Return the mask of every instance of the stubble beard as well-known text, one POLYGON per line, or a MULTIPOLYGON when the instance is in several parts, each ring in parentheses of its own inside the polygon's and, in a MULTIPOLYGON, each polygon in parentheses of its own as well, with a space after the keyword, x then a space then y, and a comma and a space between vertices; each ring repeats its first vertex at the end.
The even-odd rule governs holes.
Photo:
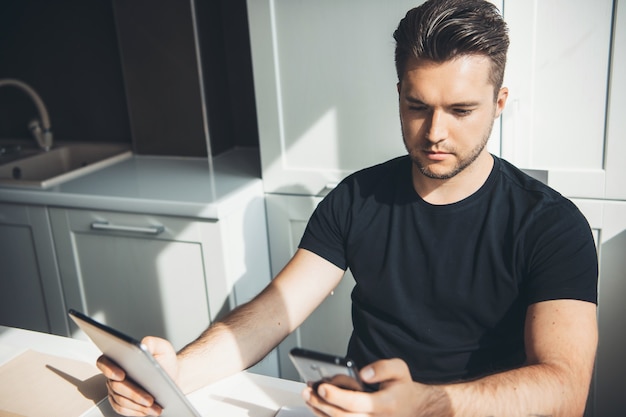
POLYGON ((408 148, 406 139, 404 140, 405 146, 413 163, 423 175, 431 179, 444 180, 452 178, 474 163, 486 147, 493 127, 492 123, 485 133, 480 143, 475 147, 465 156, 460 158, 454 149, 444 149, 459 158, 457 162, 453 168, 447 172, 439 173, 432 171, 428 165, 424 164, 420 161, 419 156, 425 148, 416 147, 412 149, 408 148))

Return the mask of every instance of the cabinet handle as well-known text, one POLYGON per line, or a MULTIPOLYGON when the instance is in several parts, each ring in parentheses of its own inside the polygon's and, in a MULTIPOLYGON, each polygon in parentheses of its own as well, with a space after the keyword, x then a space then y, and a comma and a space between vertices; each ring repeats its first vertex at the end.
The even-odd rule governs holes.
POLYGON ((95 230, 106 231, 113 231, 130 232, 146 234, 154 235, 158 235, 164 231, 164 226, 159 225, 155 226, 142 227, 136 226, 129 226, 112 224, 108 222, 104 221, 96 221, 91 224, 91 229, 95 230))

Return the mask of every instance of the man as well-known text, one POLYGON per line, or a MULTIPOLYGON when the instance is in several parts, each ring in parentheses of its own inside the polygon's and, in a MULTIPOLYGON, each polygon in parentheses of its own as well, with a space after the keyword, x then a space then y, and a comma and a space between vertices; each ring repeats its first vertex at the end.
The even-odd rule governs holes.
MULTIPOLYGON (((169 342, 147 337, 145 343, 186 392, 255 364, 295 328, 323 301, 350 267, 357 283, 352 296, 354 330, 347 352, 360 366, 364 382, 381 384, 377 393, 352 392, 326 383, 302 393, 307 403, 319 416, 581 416, 584 411, 597 343, 596 307, 597 257, 588 224, 571 202, 485 150, 494 119, 503 111, 509 91, 502 84, 508 40, 505 24, 494 5, 482 0, 431 0, 406 14, 395 33, 400 116, 407 155, 350 175, 322 201, 311 218, 295 256, 260 295, 210 327, 200 338, 186 347, 176 356, 169 342)), ((124 372, 102 357, 97 364, 108 378, 110 400, 117 411, 131 416, 160 412, 150 396, 124 379, 124 372)))

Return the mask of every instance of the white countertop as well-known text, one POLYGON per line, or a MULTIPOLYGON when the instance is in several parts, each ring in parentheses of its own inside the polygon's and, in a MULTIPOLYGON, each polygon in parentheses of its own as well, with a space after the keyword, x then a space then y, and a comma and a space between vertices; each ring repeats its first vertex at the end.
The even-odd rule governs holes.
MULTIPOLYGON (((304 384, 245 372, 238 374, 196 391, 187 397, 202 416, 237 417, 268 417, 275 416, 281 406, 291 410, 288 415, 296 417, 314 415, 305 408, 300 393, 304 384)), ((28 349, 94 364, 100 354, 97 348, 90 342, 30 331, 0 326, 0 366, 28 349)), ((104 401, 86 413, 83 417, 112 417, 117 416, 108 405, 108 401, 104 401)))
POLYGON ((229 151, 210 160, 202 158, 135 156, 95 172, 48 189, 0 187, 0 202, 108 210, 194 217, 210 219, 218 219, 230 211, 233 206, 253 196, 263 196, 263 186, 260 177, 260 163, 257 149, 238 149, 229 151))

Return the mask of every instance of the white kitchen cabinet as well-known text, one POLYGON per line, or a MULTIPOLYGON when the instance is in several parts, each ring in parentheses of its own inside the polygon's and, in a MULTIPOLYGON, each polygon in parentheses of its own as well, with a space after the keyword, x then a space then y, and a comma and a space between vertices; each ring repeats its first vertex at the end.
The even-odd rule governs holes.
POLYGON ((617 417, 623 415, 626 404, 623 388, 626 384, 626 361, 623 356, 626 351, 626 334, 624 330, 623 319, 626 315, 626 305, 623 300, 626 290, 626 260, 624 248, 626 247, 626 202, 599 200, 575 200, 574 201, 585 215, 593 229, 598 249, 600 273, 599 279, 598 316, 599 332, 600 336, 595 368, 586 417, 617 417))
POLYGON ((229 309, 229 291, 223 278, 210 283, 204 278, 211 276, 224 277, 224 267, 220 231, 216 223, 149 215, 50 208, 50 215, 59 262, 67 307, 82 311, 128 334, 137 336, 154 335, 169 338, 177 349, 197 336, 222 309, 229 309))
POLYGON ((45 207, 39 206, 1 203, 0 208, 0 325, 16 327, 64 335, 68 334, 63 297, 47 213, 45 207))
MULTIPOLYGON (((510 29, 510 46, 505 82, 510 92, 507 106, 502 116, 502 133, 501 156, 521 168, 547 170, 548 184, 566 196, 588 198, 606 198, 605 185, 607 178, 614 178, 618 171, 624 174, 624 152, 618 153, 610 149, 624 147, 619 142, 620 133, 616 132, 605 141, 605 128, 612 27, 613 0, 601 0, 590 2, 582 0, 519 1, 505 0, 504 15, 510 29), (605 155, 611 150, 610 163, 605 165, 605 155)), ((614 112, 619 112, 619 99, 624 112, 624 100, 612 89, 611 96, 615 96, 614 112)), ((614 49, 614 54, 622 60, 614 63, 616 69, 624 66, 623 53, 614 49)), ((614 80, 612 88, 619 86, 620 80, 614 80)), ((615 120, 615 129, 619 129, 619 121, 615 120)))
POLYGON ((395 26, 408 8, 409 1, 399 1, 392 4, 375 1, 360 1, 357 7, 355 2, 326 0, 317 1, 251 0, 248 4, 248 13, 264 187, 266 192, 315 195, 323 191, 326 186, 337 182, 348 173, 369 164, 398 155, 403 152, 397 113, 396 77, 393 62, 392 34, 395 26))
MULTIPOLYGON (((404 153, 398 119, 392 33, 403 13, 420 2, 400 1, 392 5, 371 0, 364 2, 297 2, 286 0, 248 1, 252 52, 265 192, 276 193, 318 195, 355 170, 404 153)), ((624 155, 626 151, 623 119, 625 78, 626 6, 614 1, 555 0, 536 2, 509 0, 495 2, 503 11, 510 30, 511 43, 505 80, 510 92, 508 104, 490 139, 490 150, 522 168, 546 171, 549 185, 569 197, 623 199, 626 195, 624 155)))
MULTIPOLYGON (((278 349, 281 377, 296 380, 300 379, 288 356, 290 349, 297 346, 343 356, 347 349, 348 342, 352 331, 350 294, 354 285, 354 279, 348 270, 338 286, 314 312, 307 318, 303 324, 280 344, 278 349)), ((279 272, 295 252, 299 243, 309 218, 321 198, 308 196, 292 196, 267 194, 266 201, 271 252, 271 261, 272 271, 274 275, 279 272)))
MULTIPOLYGON (((264 203, 258 198, 240 211, 236 210, 218 220, 211 220, 169 216, 77 209, 49 208, 67 308, 77 309, 136 338, 152 335, 168 338, 177 350, 194 339, 214 320, 238 304, 245 302, 262 289, 269 281, 269 268, 264 203)), ((269 375, 277 375, 276 353, 272 353, 252 371, 269 375)), ((72 326, 73 333, 79 337, 80 333, 72 326)))

